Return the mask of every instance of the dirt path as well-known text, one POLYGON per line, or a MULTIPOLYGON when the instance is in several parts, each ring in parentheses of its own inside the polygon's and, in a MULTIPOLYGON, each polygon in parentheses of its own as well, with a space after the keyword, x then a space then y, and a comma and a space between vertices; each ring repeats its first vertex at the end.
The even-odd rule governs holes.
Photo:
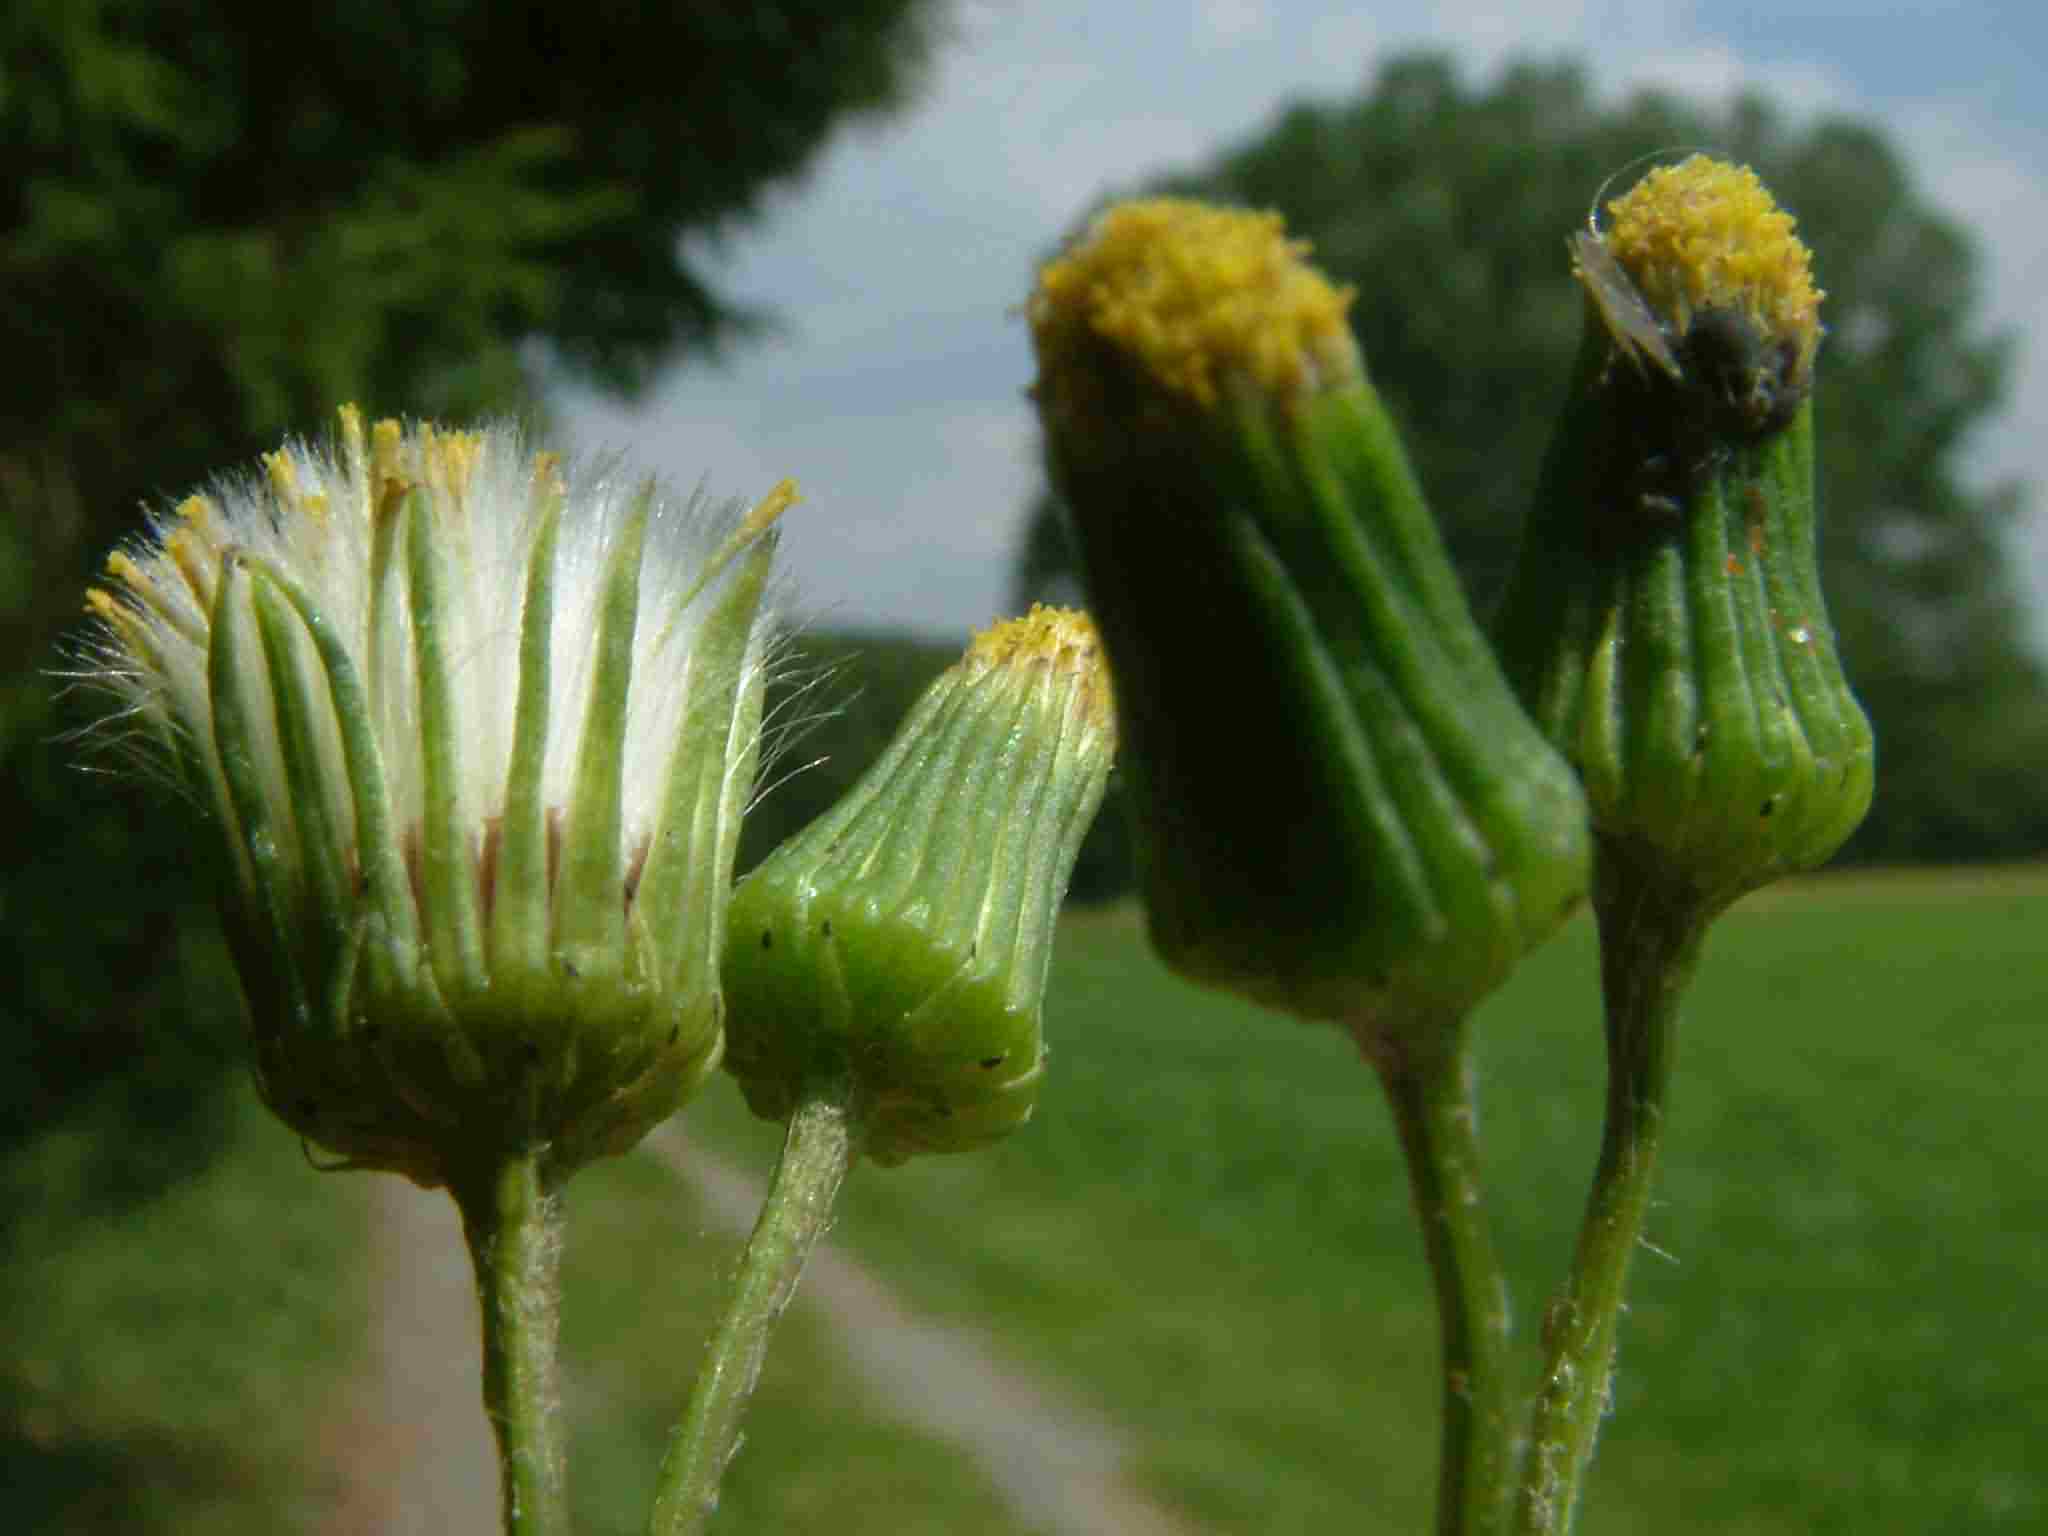
MULTIPOLYGON (((1132 1486, 1122 1472, 1124 1448, 1117 1430, 1095 1414, 998 1358, 980 1334, 918 1317, 873 1273, 826 1238, 813 1253, 797 1301, 824 1311, 844 1325, 835 1334, 876 1399, 893 1416, 972 1452, 1022 1521, 1054 1536, 1196 1536, 1194 1532, 1132 1486)), ((761 1202, 762 1182, 691 1144, 673 1124, 647 1140, 644 1147, 698 1191, 712 1217, 734 1231, 748 1231, 761 1202)))
POLYGON ((369 1235, 373 1326, 361 1376, 329 1432, 328 1462, 348 1480, 339 1507, 323 1526, 324 1536, 498 1536, 496 1455, 479 1393, 480 1354, 479 1317, 469 1262, 454 1204, 444 1192, 427 1193, 395 1175, 371 1175, 369 1235))
MULTIPOLYGON (((332 1420, 321 1459, 344 1480, 321 1536, 496 1536, 496 1460, 477 1392, 479 1357, 477 1308, 458 1220, 446 1194, 422 1192, 399 1178, 378 1175, 369 1202, 373 1331, 362 1375, 332 1420)), ((844 1324, 833 1331, 881 1411, 972 1452, 1021 1520, 1050 1536, 1198 1536, 1131 1486, 1122 1473, 1123 1447, 1113 1426, 998 1358, 980 1334, 918 1317, 872 1272, 826 1240, 815 1251, 797 1301, 844 1324)), ((711 1219, 739 1233, 748 1230, 760 1205, 761 1181, 709 1155, 672 1128, 650 1137, 643 1148, 699 1194, 711 1219)))

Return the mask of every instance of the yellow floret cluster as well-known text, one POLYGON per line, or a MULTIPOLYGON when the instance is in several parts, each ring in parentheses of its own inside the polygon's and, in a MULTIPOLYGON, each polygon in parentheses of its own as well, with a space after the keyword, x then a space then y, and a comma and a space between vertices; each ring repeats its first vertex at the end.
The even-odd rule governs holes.
POLYGON ((1609 249, 1651 306, 1678 335, 1686 334, 1694 313, 1705 308, 1740 308, 1770 336, 1796 340, 1799 351, 1795 373, 1804 374, 1818 342, 1821 293, 1813 284, 1808 248, 1795 235, 1795 219, 1778 207, 1753 170, 1695 154, 1679 164, 1650 171, 1626 194, 1607 205, 1611 221, 1605 235, 1609 249))
POLYGON ((1003 621, 975 634, 961 665, 973 675, 996 667, 1019 668, 1036 664, 1073 674, 1087 683, 1089 711, 1107 718, 1112 708, 1108 674, 1096 626, 1086 611, 1035 604, 1027 615, 1003 621))
MULTIPOLYGON (((210 613, 221 562, 236 537, 215 500, 204 494, 187 497, 164 528, 160 548, 140 561, 118 550, 105 563, 111 586, 88 589, 87 610, 105 621, 131 650, 147 641, 147 629, 137 623, 139 614, 182 625, 189 637, 203 639, 203 622, 210 613)), ((466 498, 484 445, 481 433, 449 431, 421 422, 410 435, 399 420, 378 420, 365 437, 362 415, 354 405, 339 409, 346 462, 370 472, 359 477, 369 492, 351 511, 365 521, 389 513, 397 498, 419 479, 459 504, 466 498)), ((266 454, 261 461, 267 486, 275 502, 275 526, 309 542, 315 557, 340 534, 329 522, 334 511, 325 492, 302 484, 299 464, 290 451, 266 454)), ((538 453, 533 460, 536 483, 559 484, 558 456, 538 453)), ((137 655, 146 661, 155 648, 137 655)))
POLYGON ((1307 242, 1286 238, 1280 215, 1220 208, 1186 200, 1154 199, 1119 204, 1100 217, 1080 241, 1041 272, 1028 309, 1043 374, 1055 379, 1072 368, 1088 369, 1087 353, 1104 340, 1131 358, 1158 388, 1205 408, 1217 403, 1220 379, 1236 375, 1263 392, 1290 394, 1327 382, 1332 371, 1358 371, 1345 316, 1354 292, 1332 284, 1306 262, 1307 242))

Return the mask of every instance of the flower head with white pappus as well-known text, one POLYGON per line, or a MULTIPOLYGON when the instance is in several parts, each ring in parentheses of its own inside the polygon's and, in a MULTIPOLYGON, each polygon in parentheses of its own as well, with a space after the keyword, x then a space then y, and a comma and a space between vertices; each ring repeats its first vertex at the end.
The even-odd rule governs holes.
POLYGON ((98 627, 89 676, 119 700, 120 719, 227 833, 234 875, 224 914, 250 1004, 257 1083, 286 1123, 355 1165, 393 1169, 431 1187, 516 1150, 541 1149, 556 1175, 628 1145, 673 1110, 720 1058, 723 1010, 716 973, 738 826, 754 782, 769 626, 764 608, 779 515, 796 497, 786 482, 748 512, 532 452, 507 424, 468 433, 363 418, 346 407, 333 446, 289 444, 248 474, 188 499, 108 564, 109 583, 88 596, 98 627))

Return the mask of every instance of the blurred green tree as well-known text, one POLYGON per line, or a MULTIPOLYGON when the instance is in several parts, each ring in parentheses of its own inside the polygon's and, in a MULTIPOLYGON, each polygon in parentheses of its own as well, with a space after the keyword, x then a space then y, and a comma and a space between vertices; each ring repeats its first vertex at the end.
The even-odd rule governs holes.
MULTIPOLYGON (((1608 103, 1574 65, 1520 64, 1479 90, 1442 54, 1395 58, 1356 99, 1288 107, 1259 135, 1156 190, 1280 210, 1326 271, 1359 289, 1352 319, 1376 383, 1398 420, 1476 605, 1490 608, 1514 559, 1527 497, 1578 340, 1582 301, 1563 249, 1611 174, 1623 183, 1645 152, 1701 146, 1754 165, 1798 220, 1827 294, 1817 417, 1824 505, 1823 574, 1847 665, 1879 731, 1878 805, 1849 852, 1867 859, 1944 859, 2032 854, 2048 846, 2048 788, 2022 765, 2048 756, 2048 690, 2028 645, 2005 532, 2026 502, 2025 486, 1976 486, 1962 472, 1970 437, 2003 401, 2012 339, 1982 332, 1978 249, 1970 235, 1930 210, 1880 130, 1844 119, 1794 120, 1753 94, 1714 110, 1654 92, 1608 103)), ((1077 589, 1056 506, 1041 496, 1029 522, 1017 570, 1017 600, 1073 600, 1077 589)))

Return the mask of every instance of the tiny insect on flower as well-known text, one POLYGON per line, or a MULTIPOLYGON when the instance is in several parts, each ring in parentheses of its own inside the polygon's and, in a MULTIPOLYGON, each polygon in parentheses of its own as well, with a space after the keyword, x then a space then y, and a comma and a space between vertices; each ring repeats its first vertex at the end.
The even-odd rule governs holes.
POLYGON ((1573 262, 1573 275, 1581 282, 1623 357, 1640 368, 1647 359, 1675 382, 1683 377, 1683 370, 1663 326, 1649 304, 1613 256, 1598 231, 1574 232, 1568 243, 1573 262))
POLYGON ((1812 867, 1832 854, 1868 808, 1874 766, 1870 729, 1835 656, 1816 564, 1812 400, 1821 297, 1793 222, 1749 169, 1695 156, 1649 173, 1607 207, 1607 227, 1573 235, 1574 271, 1589 298, 1580 364, 1537 490, 1522 559, 1495 623, 1499 646, 1526 704, 1581 773, 1607 864, 1654 872, 1688 903, 1712 909, 1788 871, 1812 867))

